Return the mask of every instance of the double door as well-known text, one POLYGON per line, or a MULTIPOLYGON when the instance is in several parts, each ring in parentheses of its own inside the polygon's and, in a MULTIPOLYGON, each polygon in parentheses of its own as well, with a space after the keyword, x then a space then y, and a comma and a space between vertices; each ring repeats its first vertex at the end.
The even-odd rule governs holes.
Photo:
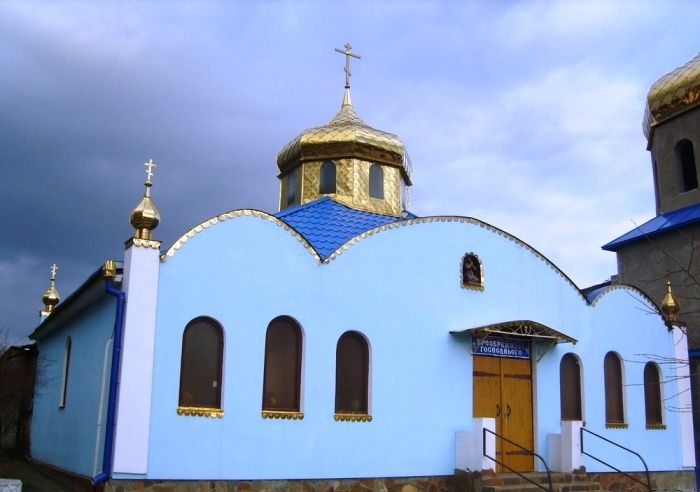
MULTIPOLYGON (((496 433, 512 441, 529 450, 533 449, 532 371, 530 359, 521 359, 473 355, 473 417, 491 417, 496 419, 496 433)), ((502 439, 496 438, 496 459, 512 469, 520 472, 533 470, 533 455, 502 439)), ((497 464, 496 472, 508 472, 507 468, 497 464)))

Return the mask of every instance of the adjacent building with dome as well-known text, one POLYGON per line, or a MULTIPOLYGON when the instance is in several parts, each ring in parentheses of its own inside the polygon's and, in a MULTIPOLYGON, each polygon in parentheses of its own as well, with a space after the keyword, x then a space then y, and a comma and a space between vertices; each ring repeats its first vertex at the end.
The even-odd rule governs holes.
POLYGON ((541 481, 547 467, 557 480, 577 481, 578 490, 591 490, 612 477, 600 458, 646 483, 640 458, 610 443, 630 448, 644 458, 656 487, 694 488, 693 425, 691 415, 668 407, 689 405, 688 366, 663 362, 687 356, 686 338, 677 317, 675 286, 664 296, 648 296, 634 287, 618 284, 583 290, 538 251, 503 230, 469 216, 418 217, 408 210, 407 189, 412 186, 410 161, 401 138, 365 124, 350 101, 350 46, 346 45, 346 83, 339 112, 328 124, 303 131, 277 153, 280 210, 273 214, 249 208, 217 213, 164 248, 156 238, 161 218, 155 204, 159 190, 151 195, 155 163, 148 161, 144 196, 130 215, 135 234, 126 243, 124 258, 109 260, 62 302, 47 307, 44 318, 32 336, 39 345, 39 364, 50 378, 36 391, 30 453, 35 460, 106 485, 106 490, 179 490, 372 489, 478 490, 486 469, 497 475, 513 469, 541 481))
POLYGON ((649 90, 643 128, 650 151, 655 194, 656 216, 602 247, 607 250, 617 252, 619 282, 635 286, 656 300, 664 295, 667 282, 671 282, 679 302, 677 317, 688 332, 693 405, 678 410, 694 414, 695 448, 700 451, 700 388, 700 194, 698 168, 700 159, 700 57, 700 53, 686 64, 673 70, 656 81, 649 90))

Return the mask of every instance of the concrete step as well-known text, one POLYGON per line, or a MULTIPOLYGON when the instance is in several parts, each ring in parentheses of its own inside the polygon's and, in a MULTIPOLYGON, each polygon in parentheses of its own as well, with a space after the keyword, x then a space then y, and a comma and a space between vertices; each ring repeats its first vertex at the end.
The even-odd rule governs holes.
MULTIPOLYGON (((533 491, 541 491, 541 488, 533 484, 524 478, 514 473, 502 473, 498 474, 486 475, 482 477, 481 486, 481 492, 506 492, 519 490, 528 492, 533 491)), ((561 473, 552 473, 551 478, 552 488, 553 492, 598 492, 602 490, 600 484, 596 482, 592 482, 587 475, 578 473, 565 474, 561 473)), ((548 485, 548 474, 540 472, 531 472, 523 474, 529 479, 545 487, 548 485)))
POLYGON ((523 484, 517 484, 513 485, 482 485, 481 492, 542 492, 542 489, 532 484, 525 485, 523 484))
MULTIPOLYGON (((481 492, 514 492, 518 491, 527 492, 541 492, 543 489, 533 484, 527 483, 525 484, 501 485, 482 485, 481 492)), ((564 484, 552 484, 552 488, 553 492, 600 492, 603 490, 599 483, 588 482, 590 483, 564 484)), ((546 483, 541 484, 546 487, 546 483)))

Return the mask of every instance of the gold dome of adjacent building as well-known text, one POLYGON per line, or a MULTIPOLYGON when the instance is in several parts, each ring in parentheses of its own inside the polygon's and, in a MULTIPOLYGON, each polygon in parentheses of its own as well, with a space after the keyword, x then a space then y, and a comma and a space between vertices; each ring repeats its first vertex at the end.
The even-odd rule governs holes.
POLYGON ((411 168, 406 157, 403 143, 398 136, 372 127, 363 121, 352 106, 349 88, 346 88, 341 107, 337 114, 330 122, 323 126, 306 129, 280 150, 277 157, 277 164, 281 172, 284 173, 302 162, 354 157, 365 158, 372 161, 397 167, 401 170, 405 180, 410 185, 411 168))
POLYGON ((678 314, 680 311, 680 304, 674 295, 672 291, 671 283, 669 280, 667 283, 667 291, 663 299, 661 308, 664 315, 669 321, 674 322, 678 321, 678 314))
POLYGON ((652 85, 648 93, 644 122, 644 133, 649 141, 654 127, 659 124, 695 107, 700 105, 700 52, 693 59, 663 76, 652 85))

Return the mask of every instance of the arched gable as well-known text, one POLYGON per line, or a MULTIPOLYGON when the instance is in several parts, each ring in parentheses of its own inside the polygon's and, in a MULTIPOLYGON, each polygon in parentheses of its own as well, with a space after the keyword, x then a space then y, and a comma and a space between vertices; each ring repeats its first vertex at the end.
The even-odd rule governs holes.
POLYGON ((262 211, 254 209, 240 209, 229 211, 213 217, 203 222, 192 228, 175 241, 167 251, 160 256, 161 262, 165 261, 170 257, 174 256, 177 251, 198 234, 224 221, 244 216, 249 216, 258 217, 273 223, 287 231, 301 243, 319 263, 321 260, 319 254, 313 246, 292 226, 274 216, 262 211))

